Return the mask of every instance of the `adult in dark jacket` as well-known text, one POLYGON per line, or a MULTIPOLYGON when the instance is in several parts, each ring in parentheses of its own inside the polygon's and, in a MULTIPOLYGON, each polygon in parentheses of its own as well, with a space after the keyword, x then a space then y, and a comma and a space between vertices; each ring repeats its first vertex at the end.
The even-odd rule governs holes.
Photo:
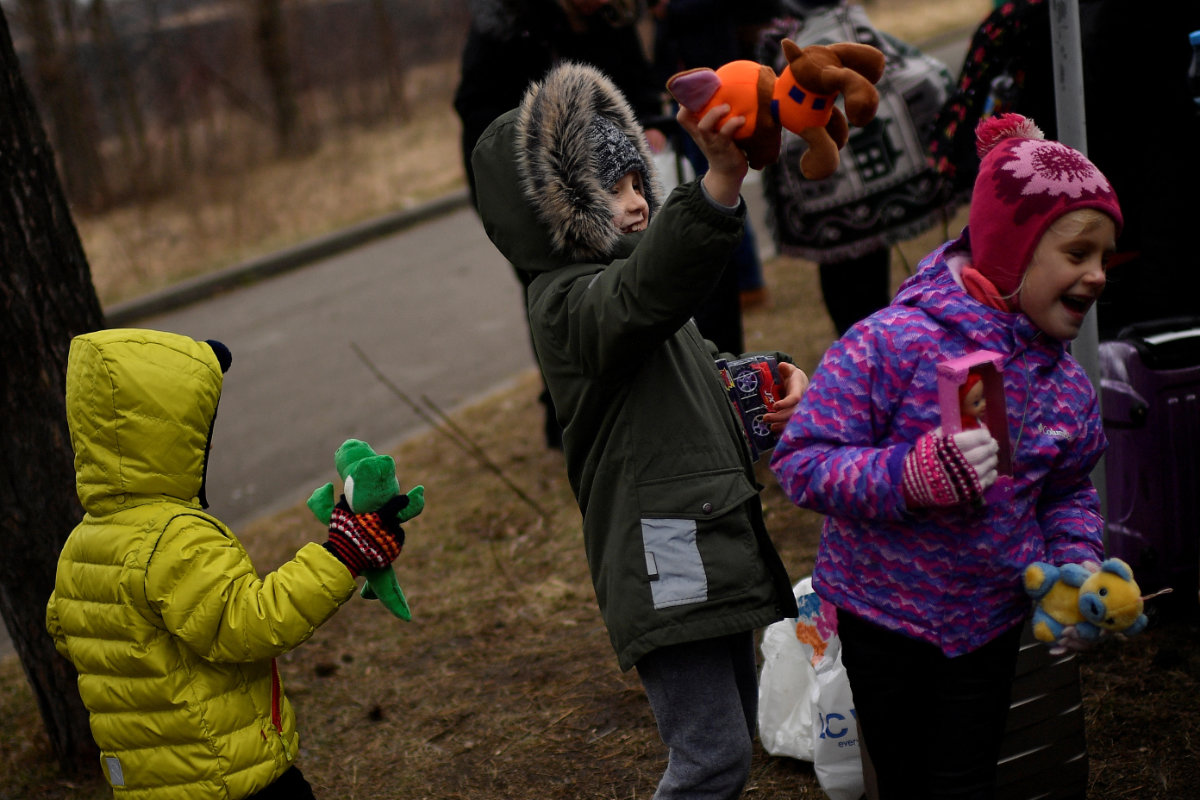
MULTIPOLYGON (((472 201, 475 195, 475 181, 470 155, 480 135, 497 116, 517 106, 530 82, 538 80, 563 59, 591 64, 603 70, 623 92, 645 124, 662 114, 661 85, 656 81, 638 37, 636 22, 641 10, 634 0, 468 0, 471 22, 461 61, 461 79, 454 98, 454 107, 462 123, 462 152, 464 166, 472 201)), ((550 395, 544 389, 539 399, 545 407, 544 433, 548 447, 561 447, 561 434, 550 395)), ((650 130, 659 147, 665 140, 657 130, 650 130)))
MULTIPOLYGON (((649 8, 655 21, 654 67, 660 85, 665 85, 670 76, 685 70, 702 67, 715 69, 734 60, 754 57, 756 31, 770 22, 779 9, 775 0, 659 0, 649 8)), ((742 308, 761 306, 767 299, 760 257, 752 226, 747 221, 743 237, 715 290, 698 310, 696 320, 703 334, 724 349, 736 352, 744 347, 742 308)), ((703 174, 707 167, 703 156, 689 137, 681 133, 676 136, 675 146, 686 158, 696 175, 703 174)))
MULTIPOLYGON (((679 186, 661 208, 652 160, 631 108, 613 84, 592 67, 567 63, 530 88, 520 107, 496 119, 480 140, 473 155, 479 210, 489 237, 529 283, 528 312, 538 362, 563 424, 566 470, 583 516, 584 542, 597 598, 622 670, 637 666, 671 757, 656 797, 737 797, 748 774, 757 698, 753 630, 797 612, 789 578, 764 526, 753 466, 742 429, 714 364, 715 348, 702 338, 690 316, 716 280, 743 230, 745 206, 738 195, 747 164, 729 137, 740 117, 722 133, 713 130, 720 113, 707 116, 701 129, 686 111, 679 120, 705 148, 712 166, 704 179, 679 186), (610 153, 624 151, 640 176, 649 227, 628 234, 618 229, 605 175, 610 153), (588 130, 600 123, 618 133, 602 148, 588 130)), ((781 429, 808 380, 783 354, 777 354, 788 392, 768 421, 781 429)))
MULTIPOLYGON (((1200 3, 1145 3, 1138 0, 1080 0, 1079 13, 1088 157, 1108 176, 1122 202, 1125 221, 1109 271, 1109 285, 1096 307, 1100 338, 1116 338, 1127 325, 1162 319, 1194 316, 1200 273, 1195 269, 1191 231, 1200 206, 1196 187, 1200 182, 1200 118, 1191 99, 1186 75, 1191 56, 1188 33, 1200 28, 1200 3), (1146 136, 1131 136, 1122 98, 1133 98, 1152 123, 1146 136)), ((1011 82, 999 111, 1013 111, 1038 120, 1049 139, 1057 136, 1050 0, 1017 0, 999 5, 978 27, 963 64, 958 85, 941 112, 929 150, 934 163, 960 190, 969 191, 980 161, 974 150, 974 126, 987 112, 996 78, 1011 82)))
POLYGON ((468 0, 471 21, 461 60, 461 79, 454 98, 454 107, 462 123, 462 154, 467 177, 473 196, 475 184, 470 155, 480 135, 495 118, 518 105, 531 81, 540 80, 554 65, 566 60, 592 64, 609 76, 632 105, 640 121, 646 125, 662 114, 662 86, 655 78, 638 36, 636 24, 639 12, 637 3, 625 0, 468 0))

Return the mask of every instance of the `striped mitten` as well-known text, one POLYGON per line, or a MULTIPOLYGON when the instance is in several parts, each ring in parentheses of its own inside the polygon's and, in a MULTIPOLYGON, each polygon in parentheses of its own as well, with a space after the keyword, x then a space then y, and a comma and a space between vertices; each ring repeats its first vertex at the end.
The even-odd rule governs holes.
POLYGON ((368 569, 381 569, 388 566, 400 554, 404 541, 404 533, 397 518, 397 501, 407 501, 407 496, 400 495, 375 512, 354 514, 343 496, 332 511, 328 539, 324 546, 356 576, 368 569))
POLYGON ((987 428, 978 428, 947 436, 941 434, 939 429, 921 436, 903 462, 903 491, 908 508, 935 507, 946 507, 979 501, 986 489, 997 480, 998 444, 987 428))

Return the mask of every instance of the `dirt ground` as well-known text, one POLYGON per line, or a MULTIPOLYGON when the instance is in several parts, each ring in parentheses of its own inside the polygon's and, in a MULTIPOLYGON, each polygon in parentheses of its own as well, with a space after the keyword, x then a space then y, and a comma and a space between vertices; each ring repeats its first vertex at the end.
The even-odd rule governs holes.
MULTIPOLYGON (((281 660, 281 670, 303 734, 299 764, 322 798, 441 800, 536 798, 611 800, 650 797, 666 756, 636 675, 619 671, 595 605, 580 541, 579 517, 564 476, 561 454, 542 448, 535 376, 526 374, 513 386, 452 417, 454 426, 420 435, 395 452, 402 472, 427 486, 428 509, 407 527, 410 537, 396 569, 415 612, 412 623, 398 622, 375 604, 355 598, 307 643, 281 660), (476 447, 530 499, 523 499, 467 451, 476 447)), ((431 106, 416 129, 349 134, 306 161, 269 165, 259 174, 197 182, 197 194, 78 222, 103 301, 110 302, 295 241, 299 238, 461 187, 455 125, 443 86, 429 91, 431 106), (268 200, 282 195, 293 201, 285 211, 268 200), (429 145, 413 165, 416 141, 429 145)), ((1200 636, 1194 622, 1155 616, 1150 629, 1135 640, 1111 642, 1081 657, 1090 769, 1088 800, 1183 800, 1200 797, 1200 636)), ((112 795, 100 779, 70 784, 59 777, 20 664, 11 656, 0 665, 0 800, 98 800, 112 795)), ((764 264, 773 303, 746 316, 747 348, 779 347, 810 371, 833 338, 811 263, 778 257, 764 264)), ((760 464, 767 523, 794 580, 810 573, 819 533, 819 516, 792 507, 760 464)), ((325 536, 298 496, 296 507, 239 530, 262 573, 289 559, 299 546, 325 536)), ((810 764, 757 752, 745 798, 823 798, 810 764)), ((877 24, 911 40, 964 4, 918 0, 878 0, 870 6, 877 24)), ((961 217, 898 248, 896 276, 962 223, 961 217)), ((967 15, 983 16, 991 2, 968 0, 967 15)))
MULTIPOLYGON (((650 797, 666 757, 636 675, 619 671, 595 605, 580 541, 579 517, 564 478, 561 455, 542 448, 535 378, 527 374, 515 386, 452 418, 464 436, 447 427, 416 437, 395 453, 403 473, 427 486, 428 510, 408 526, 409 541, 396 566, 415 613, 411 624, 392 619, 376 604, 355 598, 307 643, 280 661, 303 735, 299 764, 323 798, 466 800, 489 798, 633 799, 650 797), (476 446, 529 498, 528 503, 467 451, 476 446)), ((1091 775, 1088 800, 1180 800, 1200 797, 1200 631, 1192 624, 1156 618, 1150 630, 1134 640, 1111 642, 1081 658, 1091 775)), ((14 657, 0 663, 0 773, 0 800, 98 800, 111 795, 99 780, 75 786, 59 780, 28 689, 14 657)), ((775 341, 810 369, 833 336, 822 310, 812 264, 776 258, 765 265, 773 306, 746 316, 749 346, 775 341)), ((791 506, 760 464, 767 523, 795 580, 810 573, 820 518, 791 506)), ((298 498, 297 507, 238 531, 264 572, 324 533, 298 498)), ((809 763, 759 753, 745 798, 823 798, 809 763)), ((909 259, 942 235, 936 231, 903 247, 909 259)))

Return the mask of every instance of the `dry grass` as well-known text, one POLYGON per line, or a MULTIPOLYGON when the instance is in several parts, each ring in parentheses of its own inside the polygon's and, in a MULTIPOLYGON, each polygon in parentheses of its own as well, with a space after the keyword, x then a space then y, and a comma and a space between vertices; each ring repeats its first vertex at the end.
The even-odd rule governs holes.
MULTIPOLYGON (((905 41, 918 42, 977 23, 993 10, 992 0, 859 0, 859 4, 864 5, 874 26, 905 41)), ((948 65, 955 71, 961 65, 948 65)))
MULTIPOLYGON (((636 676, 619 672, 596 608, 580 541, 579 516, 565 481, 561 456, 541 447, 535 376, 525 375, 516 384, 455 416, 455 421, 542 510, 537 511, 436 430, 418 437, 394 452, 405 473, 427 485, 428 511, 409 525, 409 542, 397 565, 416 617, 409 625, 390 618, 378 605, 354 599, 307 643, 280 661, 286 685, 297 710, 302 733, 301 766, 322 797, 360 800, 518 798, 608 799, 649 797, 666 757, 636 676)), ((1200 738, 1200 639, 1194 626, 1160 622, 1136 641, 1110 644, 1082 659, 1092 777, 1089 800, 1175 800, 1200 796, 1196 743, 1200 738)), ((10 721, 0 736, 0 799, 100 800, 111 795, 100 781, 71 785, 58 781, 28 688, 14 657, 0 663, 0 717, 10 721)), ((832 338, 832 327, 823 312, 812 264, 775 258, 765 265, 773 306, 746 316, 749 346, 770 342, 791 351, 810 370, 832 338)), ((767 523, 794 578, 811 571, 820 524, 817 515, 792 507, 760 464, 767 523)), ((324 534, 303 505, 239 531, 263 572, 289 558, 299 546, 324 534)), ((822 798, 809 764, 757 753, 745 798, 822 798)), ((903 247, 910 261, 941 237, 936 230, 903 247)))
MULTIPOLYGON (((579 517, 565 480, 560 454, 542 449, 535 377, 527 374, 513 386, 454 418, 545 513, 539 513, 436 431, 417 437, 395 452, 405 472, 426 484, 430 509, 414 523, 397 571, 415 610, 413 623, 398 623, 375 604, 355 599, 280 666, 302 730, 301 766, 322 797, 361 800, 377 798, 648 798, 666 757, 636 676, 619 672, 595 605, 580 541, 579 517)), ((240 176, 199 182, 190 193, 140 209, 79 222, 102 299, 107 303, 458 187, 457 123, 442 101, 402 130, 359 131, 331 142, 311 157, 240 176)), ((1192 624, 1158 622, 1135 642, 1111 644, 1083 658, 1092 784, 1088 800, 1199 798, 1200 638, 1192 624)), ((0 665, 0 800, 99 800, 112 795, 99 779, 76 786, 59 780, 29 689, 15 657, 0 665)), ((746 317, 747 347, 779 346, 810 371, 833 338, 811 264, 781 257, 764 265, 774 304, 746 317)), ((794 578, 810 572, 819 530, 818 516, 792 507, 760 465, 767 523, 794 578)), ((270 570, 323 533, 302 505, 239 531, 261 571, 270 570)), ((878 25, 916 40, 954 6, 956 26, 986 14, 990 2, 934 3, 924 0, 879 0, 870 7, 878 25)), ((821 798, 809 764, 757 754, 745 798, 821 798)), ((942 237, 940 230, 903 245, 898 263, 913 263, 942 237)))
MULTIPOLYGON (((413 119, 404 125, 383 125, 324 134, 316 151, 284 162, 261 159, 253 170, 229 169, 213 174, 195 174, 173 194, 96 216, 79 216, 76 220, 101 302, 105 307, 192 276, 216 270, 379 215, 417 205, 465 185, 459 154, 460 125, 449 104, 459 77, 456 59, 412 70, 408 77, 413 119)), ((990 11, 991 0, 870 0, 867 5, 873 22, 882 29, 912 42, 974 24, 990 11)), ((249 142, 257 138, 248 132, 244 137, 229 133, 230 142, 249 142)))
MULTIPOLYGON (((631 798, 651 794, 665 755, 636 676, 619 672, 596 607, 581 546, 578 513, 566 484, 561 455, 540 445, 540 416, 534 376, 526 375, 509 389, 454 418, 470 436, 545 513, 538 512, 437 431, 414 439, 394 453, 406 472, 427 486, 428 510, 413 523, 397 571, 415 611, 411 625, 393 620, 376 604, 355 599, 307 643, 280 661, 287 690, 298 712, 302 733, 301 766, 324 798, 631 798)), ((822 315, 801 313, 797 298, 815 298, 814 271, 796 262, 772 262, 767 268, 776 296, 774 309, 750 317, 751 341, 786 318, 790 333, 775 340, 793 349, 811 367, 833 333, 822 315)), ((0 798, 101 798, 109 795, 100 782, 71 787, 56 781, 43 736, 5 741, 0 773, 0 798)), ((324 536, 305 506, 301 505, 238 531, 263 572, 289 558, 302 543, 324 536)), ((773 487, 765 496, 767 517, 791 569, 799 576, 811 568, 819 521, 815 515, 796 509, 773 487)), ((810 767, 797 762, 760 758, 747 797, 802 797, 816 790, 810 767)), ((0 714, 11 721, 8 731, 39 729, 35 710, 14 658, 0 664, 0 714)))
POLYGON ((96 216, 80 216, 76 220, 100 301, 106 307, 195 275, 208 273, 386 213, 410 208, 445 195, 465 185, 459 152, 459 122, 450 105, 456 66, 447 63, 420 73, 421 99, 416 103, 412 120, 404 125, 349 129, 326 135, 314 151, 287 161, 267 160, 251 171, 232 170, 194 176, 176 193, 96 216))

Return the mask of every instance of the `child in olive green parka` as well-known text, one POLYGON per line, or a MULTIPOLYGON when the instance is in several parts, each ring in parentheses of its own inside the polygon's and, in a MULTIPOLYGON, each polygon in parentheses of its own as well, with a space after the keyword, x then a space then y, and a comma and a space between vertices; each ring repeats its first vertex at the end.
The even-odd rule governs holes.
MULTIPOLYGON (((681 111, 680 123, 705 153, 711 167, 702 179, 680 186, 662 205, 646 140, 626 100, 607 77, 591 66, 567 63, 530 87, 520 107, 499 117, 480 138, 473 155, 478 207, 488 235, 528 283, 528 313, 537 359, 560 418, 568 477, 583 515, 584 542, 598 602, 622 669, 637 668, 670 755, 655 798, 734 798, 740 794, 749 772, 758 695, 753 630, 797 613, 790 581, 764 526, 753 461, 714 360, 719 355, 690 318, 717 282, 742 234, 746 209, 739 192, 749 166, 730 136, 745 119, 736 116, 720 129, 716 123, 729 106, 720 106, 702 119, 681 111)), ((785 354, 776 353, 786 391, 766 421, 781 430, 808 382, 785 354)))

